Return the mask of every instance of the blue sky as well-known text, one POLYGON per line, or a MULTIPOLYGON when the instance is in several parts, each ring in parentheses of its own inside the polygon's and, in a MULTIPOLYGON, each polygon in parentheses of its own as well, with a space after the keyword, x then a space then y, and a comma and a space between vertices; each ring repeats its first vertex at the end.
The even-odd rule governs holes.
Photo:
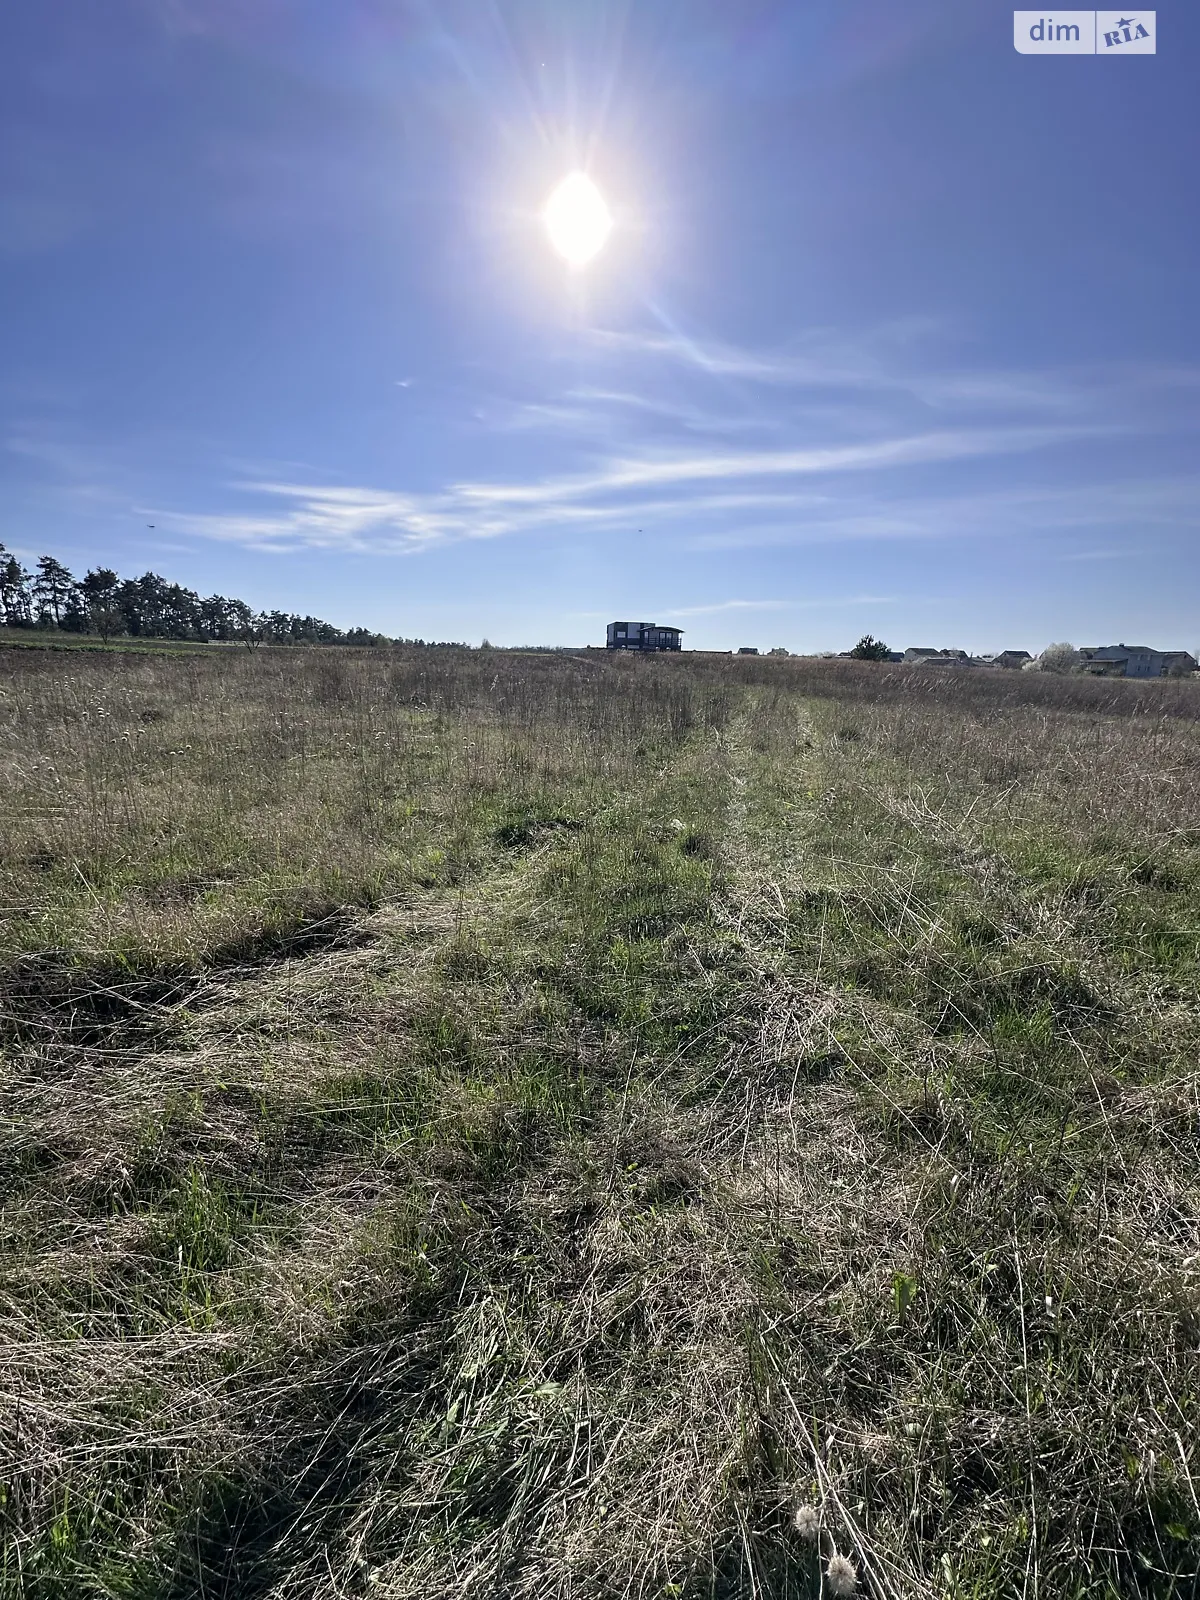
POLYGON ((1158 55, 1125 60, 1017 55, 1010 8, 985 0, 211 0, 45 0, 0 15, 0 540, 27 557, 53 552, 78 572, 101 563, 399 635, 551 644, 599 642, 610 616, 676 623, 691 647, 845 648, 867 629, 892 642, 991 648, 1128 640, 1194 648, 1200 639, 1200 315, 1197 310, 1200 14, 1195 6, 1158 8, 1158 55), (593 175, 616 217, 609 245, 585 270, 568 270, 549 248, 539 211, 559 178, 579 167, 593 175))

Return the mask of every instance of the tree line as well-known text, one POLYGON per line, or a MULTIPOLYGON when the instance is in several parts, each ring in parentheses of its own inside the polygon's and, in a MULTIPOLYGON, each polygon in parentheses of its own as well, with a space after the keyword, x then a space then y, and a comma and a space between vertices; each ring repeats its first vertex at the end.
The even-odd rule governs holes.
POLYGON ((32 573, 0 543, 0 628, 61 630, 69 633, 98 635, 105 641, 113 637, 152 638, 199 642, 241 642, 247 644, 329 644, 374 645, 388 642, 383 636, 360 627, 344 631, 321 619, 274 610, 257 612, 243 601, 214 595, 205 598, 150 571, 136 579, 120 579, 114 570, 98 566, 78 579, 55 557, 40 556, 32 573))

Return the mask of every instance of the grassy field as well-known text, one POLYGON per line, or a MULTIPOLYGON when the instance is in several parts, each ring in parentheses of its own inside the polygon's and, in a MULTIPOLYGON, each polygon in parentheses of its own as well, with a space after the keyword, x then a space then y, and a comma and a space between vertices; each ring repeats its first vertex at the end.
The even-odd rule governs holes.
POLYGON ((1168 1597, 1199 1593, 1200 1073, 1200 685, 1106 682, 1000 672, 947 677, 863 663, 530 656, 447 650, 0 654, 0 1182, 0 1596, 418 1600, 458 1597, 801 1597, 857 1591, 879 1597, 1168 1597))
POLYGON ((138 653, 157 653, 229 648, 226 644, 216 646, 155 637, 137 638, 113 636, 106 640, 96 634, 75 634, 55 629, 12 629, 0 629, 0 651, 18 650, 85 651, 124 651, 138 653))

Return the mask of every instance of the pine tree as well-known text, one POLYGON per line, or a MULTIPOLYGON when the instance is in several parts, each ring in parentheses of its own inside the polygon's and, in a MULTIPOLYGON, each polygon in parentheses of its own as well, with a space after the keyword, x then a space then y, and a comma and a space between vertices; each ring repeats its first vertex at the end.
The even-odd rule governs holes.
POLYGON ((113 633, 123 631, 124 619, 120 604, 120 585, 116 572, 110 569, 95 569, 89 571, 79 585, 89 629, 99 634, 106 643, 113 633))
POLYGON ((51 556, 41 556, 37 563, 37 575, 33 582, 32 595, 35 613, 40 623, 44 617, 51 619, 54 627, 60 627, 71 597, 76 587, 74 577, 64 565, 51 556))
POLYGON ((29 573, 24 569, 16 557, 7 552, 0 545, 0 622, 9 627, 28 627, 32 625, 33 612, 29 573))
POLYGON ((863 660, 882 661, 888 661, 891 653, 888 645, 881 640, 876 639, 870 634, 865 634, 849 653, 852 658, 863 660))

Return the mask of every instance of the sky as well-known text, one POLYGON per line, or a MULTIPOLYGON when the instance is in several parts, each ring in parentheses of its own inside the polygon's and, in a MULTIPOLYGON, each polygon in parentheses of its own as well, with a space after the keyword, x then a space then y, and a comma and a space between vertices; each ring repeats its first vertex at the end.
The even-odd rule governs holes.
POLYGON ((1129 641, 1194 650, 1200 641, 1199 7, 1179 1, 1157 12, 1157 54, 1124 59, 1017 54, 1011 9, 986 0, 108 0, 41 0, 0 10, 0 540, 27 561, 51 552, 77 573, 99 564, 397 636, 550 645, 601 643, 610 618, 682 626, 685 648, 845 649, 868 630, 890 643, 983 650, 1129 641), (552 250, 542 214, 549 193, 571 171, 590 175, 615 219, 607 244, 586 267, 571 267, 552 250))

